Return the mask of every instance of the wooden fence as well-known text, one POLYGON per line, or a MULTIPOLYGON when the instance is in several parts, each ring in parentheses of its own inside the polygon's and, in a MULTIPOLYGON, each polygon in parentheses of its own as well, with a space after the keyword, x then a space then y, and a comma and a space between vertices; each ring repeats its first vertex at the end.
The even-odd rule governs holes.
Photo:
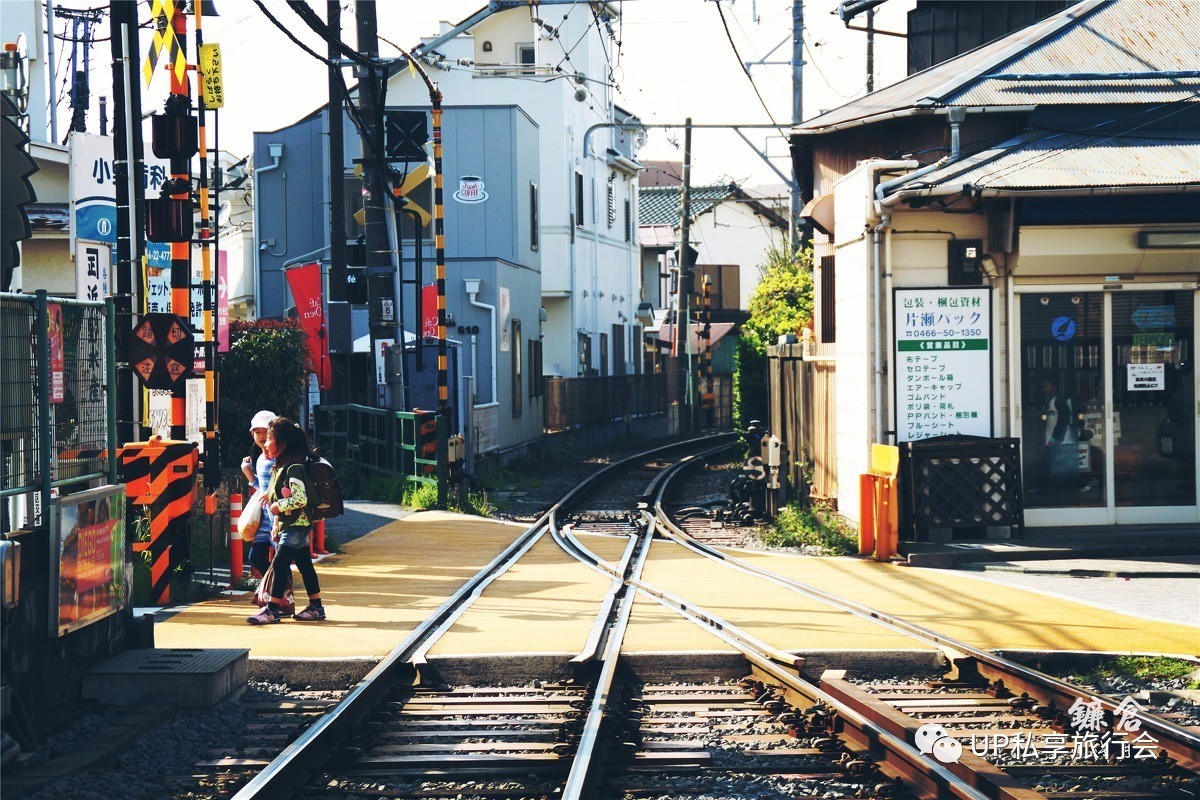
POLYGON ((633 375, 569 378, 548 378, 545 383, 544 428, 547 432, 559 431, 579 425, 622 418, 626 416, 639 416, 666 412, 669 400, 667 375, 662 373, 633 375))
POLYGON ((769 367, 769 430, 784 441, 788 449, 789 478, 794 486, 800 486, 807 480, 810 496, 817 500, 836 497, 838 484, 836 434, 835 360, 832 345, 796 344, 779 345, 768 349, 769 367))
MULTIPOLYGON (((668 413, 673 407, 682 406, 686 401, 686 376, 675 359, 664 359, 664 371, 620 376, 561 378, 547 378, 545 382, 544 432, 552 433, 585 425, 668 413)), ((715 403, 712 414, 714 428, 728 429, 732 423, 732 375, 718 374, 713 376, 715 403)), ((698 424, 705 424, 706 416, 697 409, 698 424)))

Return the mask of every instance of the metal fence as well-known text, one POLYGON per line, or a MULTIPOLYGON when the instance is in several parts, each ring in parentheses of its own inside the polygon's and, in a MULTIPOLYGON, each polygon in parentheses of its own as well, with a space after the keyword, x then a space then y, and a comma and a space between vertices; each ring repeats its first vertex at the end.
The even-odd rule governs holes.
POLYGON ((439 484, 439 476, 444 476, 447 458, 448 421, 446 417, 430 412, 404 412, 352 404, 320 405, 314 409, 316 444, 323 456, 332 460, 352 461, 362 470, 379 474, 402 475, 421 482, 439 484))
POLYGON ((793 486, 803 486, 806 479, 810 497, 821 499, 836 497, 838 482, 836 436, 836 400, 835 393, 836 363, 832 353, 833 345, 796 344, 780 344, 768 349, 769 367, 769 430, 784 440, 790 456, 788 466, 790 480, 793 486))
POLYGON ((0 502, 0 532, 44 526, 43 509, 47 508, 52 488, 64 491, 96 479, 114 480, 115 472, 108 443, 115 442, 115 353, 112 323, 114 316, 112 302, 88 302, 48 296, 43 290, 34 294, 0 293, 0 502))
POLYGON ((668 396, 671 384, 666 373, 636 375, 569 378, 548 378, 546 382, 543 427, 548 432, 563 430, 579 425, 618 419, 628 416, 639 416, 666 412, 669 401, 682 399, 668 396))

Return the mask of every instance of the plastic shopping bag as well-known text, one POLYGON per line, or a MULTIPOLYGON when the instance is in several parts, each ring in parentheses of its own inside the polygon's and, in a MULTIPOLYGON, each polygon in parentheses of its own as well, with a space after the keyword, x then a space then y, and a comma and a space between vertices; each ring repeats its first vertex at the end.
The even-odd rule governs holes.
POLYGON ((244 543, 251 543, 254 539, 260 526, 262 507, 261 501, 265 493, 261 490, 256 490, 245 504, 238 519, 238 531, 244 543))

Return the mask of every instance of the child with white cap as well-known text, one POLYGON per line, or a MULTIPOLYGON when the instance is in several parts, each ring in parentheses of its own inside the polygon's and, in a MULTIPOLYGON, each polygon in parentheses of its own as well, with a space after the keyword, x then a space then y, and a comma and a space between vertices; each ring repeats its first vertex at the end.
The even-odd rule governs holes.
POLYGON ((249 561, 253 570, 260 577, 265 573, 271 563, 270 552, 272 546, 271 535, 274 524, 274 519, 268 507, 266 492, 269 483, 274 460, 265 453, 265 443, 270 423, 278 416, 271 411, 261 410, 252 417, 250 424, 250 431, 258 451, 257 456, 251 454, 243 459, 241 468, 252 490, 262 490, 261 500, 262 506, 259 526, 249 551, 249 561))

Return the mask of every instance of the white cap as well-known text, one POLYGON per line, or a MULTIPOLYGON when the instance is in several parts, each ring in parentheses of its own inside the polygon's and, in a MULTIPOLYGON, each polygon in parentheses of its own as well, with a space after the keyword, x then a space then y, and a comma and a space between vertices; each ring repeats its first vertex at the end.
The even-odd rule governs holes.
POLYGON ((250 424, 250 430, 252 431, 257 428, 268 428, 270 423, 275 419, 277 415, 269 411, 263 410, 256 413, 252 418, 250 424))

